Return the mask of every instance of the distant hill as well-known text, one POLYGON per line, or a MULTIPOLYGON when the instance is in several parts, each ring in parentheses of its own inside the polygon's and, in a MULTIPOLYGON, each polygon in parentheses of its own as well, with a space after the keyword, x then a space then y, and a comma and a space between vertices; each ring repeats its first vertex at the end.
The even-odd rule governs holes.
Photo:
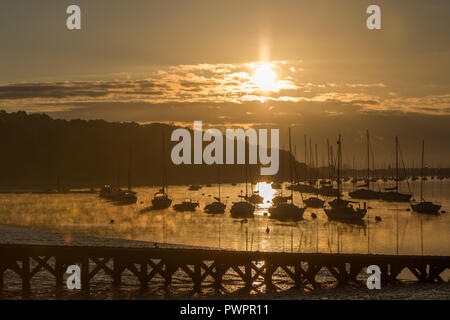
MULTIPOLYGON (((217 166, 199 165, 173 165, 170 159, 170 152, 174 143, 170 142, 170 134, 177 127, 158 123, 145 125, 134 123, 111 123, 101 120, 65 120, 53 119, 45 114, 28 114, 22 111, 11 113, 0 111, 0 187, 17 188, 56 188, 57 180, 63 188, 97 187, 107 184, 120 184, 123 188, 127 185, 129 167, 132 186, 157 185, 161 184, 163 163, 162 148, 162 133, 164 133, 166 144, 167 179, 169 184, 197 184, 216 183, 218 174, 217 166)), ((221 170, 222 182, 237 182, 244 181, 244 165, 222 165, 221 170)), ((266 176, 265 179, 278 179, 289 180, 288 164, 289 152, 280 150, 280 170, 277 176, 266 176)), ((305 165, 297 162, 294 167, 297 176, 303 176, 305 165)), ((256 178, 259 174, 259 166, 253 165, 250 169, 252 177, 256 178)))

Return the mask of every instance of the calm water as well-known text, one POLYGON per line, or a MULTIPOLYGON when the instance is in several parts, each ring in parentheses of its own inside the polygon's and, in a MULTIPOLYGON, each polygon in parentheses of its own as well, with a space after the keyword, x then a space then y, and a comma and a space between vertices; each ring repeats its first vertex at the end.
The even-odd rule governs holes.
MULTIPOLYGON (((396 254, 398 245, 398 254, 422 254, 431 255, 450 255, 450 214, 446 213, 436 216, 419 214, 407 210, 409 203, 388 203, 380 201, 366 201, 370 208, 363 225, 352 225, 336 222, 329 222, 322 209, 306 209, 304 216, 304 220, 296 223, 282 222, 270 219, 267 212, 272 196, 278 194, 268 184, 259 183, 259 192, 265 199, 265 204, 259 205, 254 218, 244 221, 230 217, 229 210, 233 201, 238 201, 241 190, 245 190, 244 185, 231 186, 227 185, 222 186, 222 198, 227 204, 227 212, 223 215, 209 215, 203 212, 203 207, 210 202, 214 201, 212 197, 217 195, 217 186, 205 187, 198 191, 188 191, 186 186, 173 186, 169 188, 169 194, 175 204, 189 197, 200 202, 200 208, 195 212, 176 212, 171 208, 166 210, 141 213, 141 210, 149 206, 156 188, 137 188, 138 203, 134 205, 118 206, 101 199, 96 194, 72 194, 50 195, 28 194, 0 194, 0 224, 16 225, 51 231, 138 240, 235 249, 239 250, 301 252, 377 253, 396 254), (381 216, 382 222, 376 222, 374 216, 381 216), (310 218, 313 212, 317 214, 317 219, 310 218), (267 226, 271 232, 266 232, 267 226)), ((436 202, 442 205, 442 210, 448 212, 450 208, 450 180, 430 180, 425 183, 425 200, 436 202)), ((416 181, 410 186, 415 198, 419 200, 420 182, 416 181)), ((300 193, 295 192, 294 198, 296 205, 302 205, 300 193)), ((353 188, 351 183, 345 183, 344 188, 345 196, 353 188)), ((407 185, 404 181, 401 185, 401 191, 407 191, 407 185)), ((290 191, 284 190, 286 196, 290 191)))

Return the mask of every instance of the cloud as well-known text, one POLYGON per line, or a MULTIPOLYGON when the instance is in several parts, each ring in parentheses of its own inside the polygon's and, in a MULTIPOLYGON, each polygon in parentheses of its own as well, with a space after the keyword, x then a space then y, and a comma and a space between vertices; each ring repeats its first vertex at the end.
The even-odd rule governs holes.
MULTIPOLYGON (((364 83, 360 82, 355 83, 330 81, 316 82, 301 81, 304 77, 300 61, 272 61, 263 63, 255 62, 236 64, 201 64, 168 66, 149 73, 138 79, 101 80, 97 81, 74 81, 46 83, 13 83, 0 85, 0 100, 2 108, 10 111, 23 110, 34 112, 68 112, 87 107, 110 105, 141 104, 162 106, 166 105, 165 111, 168 116, 172 114, 166 107, 180 104, 203 106, 231 104, 241 105, 255 102, 260 103, 293 103, 298 105, 317 102, 324 104, 340 103, 342 107, 351 104, 352 110, 321 110, 326 115, 340 115, 344 112, 358 112, 363 114, 384 113, 415 113, 441 115, 449 115, 450 100, 447 88, 441 88, 440 94, 431 94, 419 96, 408 95, 391 85, 379 82, 364 83), (276 76, 269 80, 269 89, 260 87, 253 74, 262 66, 273 71, 276 76)), ((275 115, 288 115, 297 113, 278 110, 275 115)), ((230 117, 229 108, 221 110, 221 116, 230 117)))

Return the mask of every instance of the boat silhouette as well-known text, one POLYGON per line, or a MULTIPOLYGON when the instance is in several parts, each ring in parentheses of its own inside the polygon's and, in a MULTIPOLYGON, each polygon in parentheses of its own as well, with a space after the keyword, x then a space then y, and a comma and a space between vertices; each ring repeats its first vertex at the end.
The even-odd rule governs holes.
MULTIPOLYGON (((438 214, 440 209, 441 209, 441 205, 434 204, 431 202, 424 201, 423 194, 423 180, 422 178, 420 187, 421 191, 420 196, 421 202, 416 204, 412 204, 411 207, 413 211, 426 214, 438 214)), ((424 139, 422 142, 422 163, 421 174, 423 178, 424 162, 424 139)))

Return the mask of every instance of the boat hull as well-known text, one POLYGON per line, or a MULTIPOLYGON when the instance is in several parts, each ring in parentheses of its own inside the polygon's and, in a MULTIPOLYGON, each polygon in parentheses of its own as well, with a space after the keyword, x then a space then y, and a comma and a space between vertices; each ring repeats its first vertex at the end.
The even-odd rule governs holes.
POLYGON ((361 199, 366 200, 377 199, 381 199, 381 192, 377 192, 372 190, 363 189, 359 189, 351 192, 349 192, 349 196, 354 199, 361 199))
POLYGON ((291 203, 281 203, 283 204, 269 208, 270 217, 271 219, 284 220, 296 221, 304 219, 303 218, 303 214, 306 208, 302 208, 298 207, 291 203))
POLYGON ((397 192, 383 192, 381 195, 381 199, 385 201, 394 202, 409 202, 412 196, 413 195, 399 193, 397 192))
POLYGON ((430 202, 422 202, 420 203, 411 205, 412 210, 419 213, 432 214, 438 214, 441 207, 440 205, 436 205, 430 202))
POLYGON ((316 197, 310 197, 312 198, 305 199, 304 202, 307 207, 314 208, 323 208, 325 201, 320 199, 316 197))
POLYGON ((219 202, 215 202, 205 206, 205 212, 209 213, 210 214, 222 214, 225 212, 226 206, 224 203, 219 202))
POLYGON ((172 203, 172 200, 168 198, 154 198, 152 201, 152 205, 153 209, 158 210, 162 209, 166 209, 170 207, 172 203))
POLYGON ((231 216, 234 218, 250 218, 254 216, 254 210, 255 208, 251 203, 243 201, 241 202, 235 202, 230 210, 231 216))

